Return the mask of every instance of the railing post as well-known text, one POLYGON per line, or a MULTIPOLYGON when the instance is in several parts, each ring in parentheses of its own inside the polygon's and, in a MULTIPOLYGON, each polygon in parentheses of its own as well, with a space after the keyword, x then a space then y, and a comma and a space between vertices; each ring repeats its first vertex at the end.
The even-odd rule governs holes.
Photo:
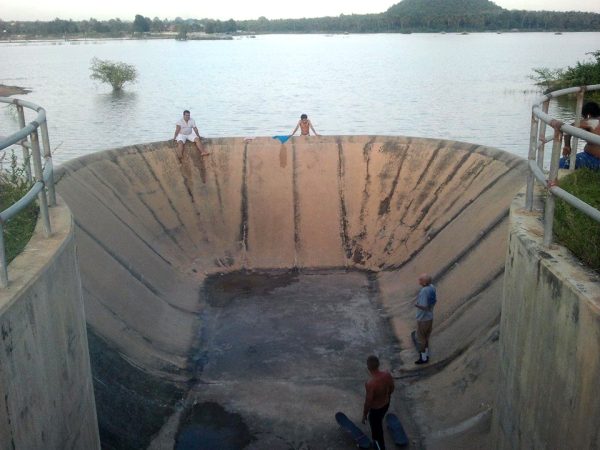
POLYGON ((50 167, 50 176, 47 181, 46 186, 48 190, 49 206, 56 206, 56 196, 54 182, 53 167, 51 151, 49 139, 47 123, 46 119, 41 125, 42 141, 43 145, 45 165, 50 167))
MULTIPOLYGON (((578 128, 581 122, 581 111, 583 107, 583 103, 585 91, 582 87, 582 90, 577 94, 577 98, 576 113, 574 124, 578 128)), ((576 157, 578 145, 578 138, 574 136, 571 139, 571 150, 569 168, 570 171, 574 171, 576 164, 576 157)))
POLYGON ((4 241, 4 237, 3 232, 4 234, 3 225, 0 221, 0 288, 6 288, 8 285, 8 278, 7 263, 5 249, 4 241))
MULTIPOLYGON (((544 167, 545 145, 546 123, 542 121, 539 127, 539 140, 540 144, 538 153, 537 154, 537 164, 543 171, 544 167)), ((542 107, 542 111, 547 114, 549 110, 550 98, 543 103, 542 107)))
MULTIPOLYGON (((40 151, 38 132, 35 130, 31 133, 32 155, 36 182, 39 181, 44 183, 40 151)), ((45 235, 48 238, 51 234, 51 228, 45 186, 38 195, 38 200, 40 204, 40 213, 42 218, 45 235)))
MULTIPOLYGON (((544 245, 548 247, 552 244, 553 238, 553 224, 555 205, 555 199, 553 193, 549 191, 547 192, 544 215, 544 235, 543 237, 544 245)), ((557 181, 561 148, 562 140, 562 132, 558 129, 554 129, 554 136, 552 154, 550 164, 550 169, 548 179, 548 189, 551 187, 556 185, 557 181)))
MULTIPOLYGON (((23 143, 21 144, 22 148, 23 162, 26 174, 27 181, 30 182, 32 181, 30 154, 29 150, 23 143)), ((24 110, 23 106, 17 103, 16 106, 18 114, 19 127, 21 129, 25 128, 25 121, 24 110)))
MULTIPOLYGON (((531 121, 530 141, 528 159, 534 161, 536 160, 537 146, 537 136, 539 121, 533 112, 532 108, 531 121)), ((527 185, 526 196, 526 209, 530 211, 533 209, 533 196, 535 179, 533 173, 530 171, 528 171, 527 185)))

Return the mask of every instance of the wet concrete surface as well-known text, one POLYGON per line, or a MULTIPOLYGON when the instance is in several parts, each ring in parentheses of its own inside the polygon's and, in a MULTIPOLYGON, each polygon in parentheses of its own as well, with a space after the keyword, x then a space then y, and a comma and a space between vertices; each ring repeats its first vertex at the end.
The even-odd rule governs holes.
POLYGON ((147 448, 151 441, 151 437, 159 431, 169 416, 173 414, 185 395, 185 389, 167 380, 152 376, 129 362, 113 347, 89 327, 87 333, 90 352, 90 356, 98 362, 92 366, 92 375, 95 381, 94 391, 97 407, 100 437, 103 450, 147 448), (111 381, 102 383, 97 380, 109 380, 111 381))
MULTIPOLYGON (((399 363, 395 358, 398 350, 396 339, 377 299, 377 286, 374 277, 364 272, 327 271, 307 272, 238 273, 213 276, 206 281, 204 291, 207 306, 202 314, 202 331, 194 356, 196 363, 196 381, 187 400, 189 408, 181 414, 176 449, 248 448, 253 449, 344 449, 353 447, 353 441, 337 427, 334 417, 335 412, 342 410, 359 424, 367 374, 365 362, 368 355, 377 354, 388 368, 399 363), (221 444, 210 444, 220 432, 237 439, 238 446, 225 441, 221 444), (228 414, 237 419, 223 421, 228 414), (250 441, 242 441, 249 431, 250 441)), ((368 433, 368 425, 361 426, 368 433)))
POLYGON ((187 410, 180 423, 175 446, 175 450, 190 450, 211 449, 234 450, 246 447, 253 439, 247 427, 238 414, 229 413, 216 403, 207 402, 201 404, 197 404, 187 410))

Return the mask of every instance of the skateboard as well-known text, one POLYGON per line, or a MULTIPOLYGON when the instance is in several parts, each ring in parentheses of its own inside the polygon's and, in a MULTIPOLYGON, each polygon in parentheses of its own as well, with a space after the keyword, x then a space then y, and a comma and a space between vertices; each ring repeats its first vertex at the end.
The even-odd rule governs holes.
POLYGON ((372 448, 372 442, 370 438, 348 418, 343 412, 338 412, 334 415, 336 420, 340 426, 342 428, 353 438, 359 448, 367 449, 372 448))
POLYGON ((388 429, 396 445, 403 446, 408 445, 409 441, 404 429, 398 417, 393 413, 388 413, 386 416, 386 421, 388 429))

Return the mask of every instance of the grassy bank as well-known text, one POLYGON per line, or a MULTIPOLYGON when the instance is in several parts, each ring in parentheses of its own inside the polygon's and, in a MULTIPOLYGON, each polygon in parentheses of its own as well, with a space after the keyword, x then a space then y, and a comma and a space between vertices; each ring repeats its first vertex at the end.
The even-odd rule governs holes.
MULTIPOLYGON (((38 212, 37 204, 33 203, 19 214, 4 225, 4 239, 7 261, 10 262, 24 249, 32 235, 36 224, 38 212)), ((0 172, 0 211, 4 210, 13 204, 18 200, 29 190, 30 186, 22 177, 20 169, 10 171, 12 172, 0 172)))
MULTIPOLYGON (((557 198, 554 225, 554 231, 558 242, 570 249, 583 262, 595 271, 600 272, 600 224, 561 200, 557 198)), ((600 172, 586 169, 580 169, 566 176, 560 180, 560 187, 594 207, 600 210, 600 172)))

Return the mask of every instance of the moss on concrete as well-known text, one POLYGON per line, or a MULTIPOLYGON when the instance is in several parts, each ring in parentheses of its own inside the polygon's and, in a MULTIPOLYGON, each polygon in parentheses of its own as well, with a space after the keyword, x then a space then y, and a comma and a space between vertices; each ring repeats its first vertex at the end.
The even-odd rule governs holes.
MULTIPOLYGON (((556 210, 554 224, 554 230, 557 241, 569 249, 588 266, 594 270, 600 272, 600 223, 580 212, 562 200, 558 199, 556 205, 556 210)), ((600 210, 600 172, 586 169, 580 169, 562 178, 560 184, 562 188, 594 207, 600 210)))

